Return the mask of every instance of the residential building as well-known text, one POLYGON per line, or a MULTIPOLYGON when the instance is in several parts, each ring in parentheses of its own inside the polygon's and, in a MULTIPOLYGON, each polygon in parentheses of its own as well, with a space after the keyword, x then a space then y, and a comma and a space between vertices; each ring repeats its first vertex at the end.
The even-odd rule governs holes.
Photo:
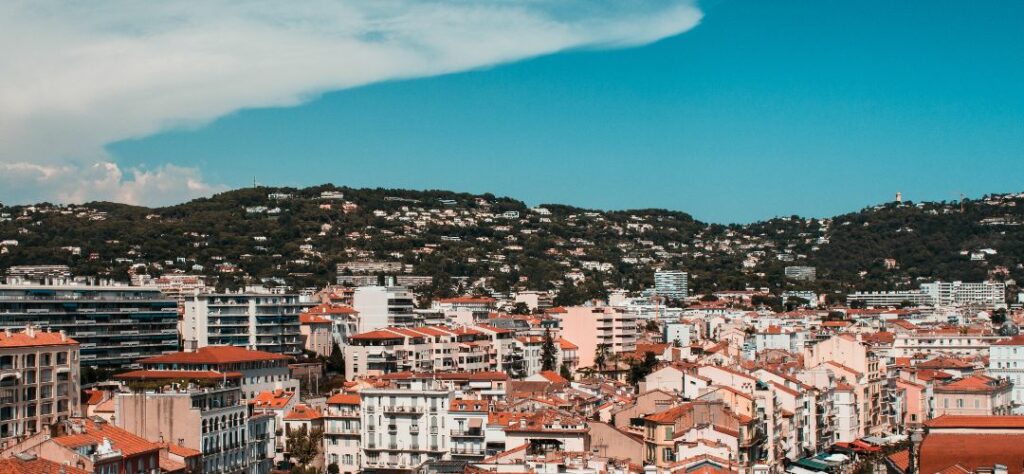
POLYGON ((117 368, 131 366, 138 358, 178 349, 178 314, 176 301, 165 296, 156 287, 132 287, 125 285, 92 285, 81 283, 38 284, 17 282, 0 285, 0 329, 12 329, 23 328, 29 324, 53 331, 62 331, 80 344, 82 366, 117 368))
POLYGON ((688 287, 688 276, 687 272, 679 271, 659 270, 654 272, 654 293, 658 296, 673 299, 684 299, 689 296, 688 287))
POLYGON ((361 424, 360 395, 355 393, 339 393, 327 398, 326 408, 323 412, 324 422, 324 449, 325 463, 337 465, 341 474, 356 474, 360 470, 362 451, 360 446, 361 434, 361 424))
POLYGON ((353 308, 358 314, 357 332, 363 333, 392 326, 406 326, 415 324, 415 294, 404 287, 390 286, 367 286, 356 288, 353 297, 353 308))
POLYGON ((161 446, 110 424, 103 419, 95 418, 71 418, 55 424, 52 432, 48 430, 25 440, 10 448, 9 451, 28 453, 64 466, 72 466, 94 473, 126 474, 131 473, 160 474, 167 463, 161 463, 160 456, 161 446))
POLYGON ((450 391, 433 382, 418 380, 396 380, 391 387, 375 389, 364 389, 360 392, 362 433, 360 444, 362 451, 360 471, 368 473, 385 472, 413 472, 429 460, 450 459, 451 437, 448 412, 452 395, 450 391))
POLYGON ((816 267, 808 266, 786 266, 784 269, 784 274, 787 279, 802 281, 814 281, 816 278, 816 267))
POLYGON ((168 442, 201 452, 201 464, 203 473, 249 474, 270 474, 274 450, 274 417, 267 415, 249 415, 249 407, 243 398, 240 383, 242 376, 239 372, 143 370, 118 375, 117 378, 125 382, 129 391, 115 395, 115 425, 150 441, 168 442))
POLYGON ((184 303, 184 315, 182 325, 182 335, 185 350, 194 350, 207 346, 229 345, 282 354, 297 355, 302 353, 303 343, 300 326, 300 314, 307 308, 315 306, 315 302, 295 294, 279 294, 250 292, 197 295, 184 303))
POLYGON ((974 374, 949 382, 935 386, 933 390, 935 403, 935 415, 969 415, 978 416, 1009 415, 1012 411, 1012 385, 1007 379, 997 379, 978 374, 974 374))
MULTIPOLYGON (((299 388, 299 381, 291 378, 288 362, 292 359, 284 355, 229 346, 207 346, 192 352, 175 352, 140 360, 139 364, 145 369, 139 373, 166 371, 172 373, 183 372, 187 378, 190 372, 220 374, 238 374, 242 398, 253 399, 259 392, 280 390, 297 392, 299 388)), ((164 377, 158 373, 156 377, 164 377)))
POLYGON ((547 292, 537 291, 521 291, 514 294, 514 303, 525 303, 531 312, 544 311, 552 307, 553 305, 553 299, 551 294, 547 292))
POLYGON ((7 445, 20 438, 44 431, 51 424, 79 414, 80 408, 79 343, 62 333, 43 331, 29 325, 23 332, 0 331, 0 444, 7 445))
POLYGON ((992 343, 989 352, 989 358, 988 373, 993 377, 1009 381, 1013 385, 1012 394, 1013 410, 1014 414, 1024 414, 1024 336, 1016 336, 992 343))
POLYGON ((304 349, 324 357, 330 356, 332 352, 334 342, 333 337, 333 322, 329 319, 316 314, 302 313, 300 316, 300 333, 303 339, 304 349))
POLYGON ((949 327, 939 329, 923 330, 896 334, 892 348, 892 357, 910 357, 918 354, 929 355, 942 354, 956 356, 981 356, 988 355, 990 346, 1003 338, 989 329, 975 328, 949 327))
POLYGON ((609 354, 622 354, 635 352, 638 331, 636 315, 620 308, 576 306, 564 308, 564 312, 554 313, 554 317, 559 320, 562 331, 561 336, 571 341, 578 347, 579 367, 584 368, 594 367, 595 356, 599 348, 609 354))

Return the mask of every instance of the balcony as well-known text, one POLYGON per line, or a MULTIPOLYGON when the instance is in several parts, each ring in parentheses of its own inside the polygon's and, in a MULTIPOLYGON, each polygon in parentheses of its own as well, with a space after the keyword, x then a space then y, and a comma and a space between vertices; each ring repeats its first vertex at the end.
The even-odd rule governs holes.
POLYGON ((450 450, 452 455, 463 455, 482 456, 486 453, 482 447, 454 447, 450 450))
POLYGON ((423 414, 423 408, 415 406, 401 406, 397 405, 395 406, 386 406, 382 407, 382 412, 386 413, 395 414, 423 414))
POLYGON ((458 429, 451 429, 451 437, 466 437, 483 438, 485 433, 480 429, 475 428, 473 429, 466 429, 462 430, 458 429))

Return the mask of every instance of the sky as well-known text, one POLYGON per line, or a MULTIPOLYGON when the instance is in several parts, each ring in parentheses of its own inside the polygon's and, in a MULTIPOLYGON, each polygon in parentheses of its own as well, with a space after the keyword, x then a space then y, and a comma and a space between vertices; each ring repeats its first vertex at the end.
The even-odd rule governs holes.
POLYGON ((898 190, 909 200, 944 200, 1024 189, 1024 1, 849 2, 732 0, 632 2, 459 2, 324 2, 294 8, 281 3, 228 4, 155 12, 145 3, 100 12, 78 4, 19 4, 0 16, 0 59, 0 67, 19 67, 14 79, 0 75, 0 202, 112 200, 150 205, 171 203, 257 182, 277 186, 335 185, 487 192, 519 198, 530 204, 561 203, 600 209, 669 208, 712 222, 748 222, 780 215, 831 216, 892 199, 898 190), (3 36, 34 46, 19 54, 3 36))

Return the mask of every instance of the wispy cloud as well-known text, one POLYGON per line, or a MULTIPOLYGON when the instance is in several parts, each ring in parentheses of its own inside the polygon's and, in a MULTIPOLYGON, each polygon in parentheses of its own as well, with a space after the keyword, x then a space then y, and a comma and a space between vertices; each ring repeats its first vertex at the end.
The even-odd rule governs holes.
POLYGON ((11 201, 108 199, 147 204, 181 201, 220 188, 203 182, 199 170, 163 165, 153 170, 123 169, 111 163, 103 145, 119 140, 147 135, 170 128, 196 126, 244 108, 296 105, 323 92, 388 80, 428 76, 476 68, 581 47, 619 47, 643 44, 688 30, 698 23, 702 15, 691 1, 505 0, 491 2, 398 0, 337 1, 313 0, 300 2, 254 1, 139 2, 22 1, 0 2, 0 198, 11 201), (160 184, 160 193, 143 190, 165 180, 177 187, 160 184))

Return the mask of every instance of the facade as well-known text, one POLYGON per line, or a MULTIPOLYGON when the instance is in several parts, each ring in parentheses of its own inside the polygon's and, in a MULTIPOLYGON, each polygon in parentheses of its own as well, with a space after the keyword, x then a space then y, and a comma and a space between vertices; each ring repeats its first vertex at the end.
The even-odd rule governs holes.
POLYGON ((963 282, 959 281, 949 282, 939 281, 921 284, 921 290, 932 298, 933 304, 942 305, 974 305, 986 307, 998 307, 1005 306, 1006 300, 1006 284, 1002 282, 989 281, 981 282, 963 282))
POLYGON ((341 393, 333 395, 327 399, 326 409, 323 413, 324 421, 324 449, 325 461, 327 465, 337 465, 341 474, 355 474, 360 470, 362 451, 360 446, 361 434, 361 421, 360 396, 356 394, 341 393))
POLYGON ((378 389, 365 389, 360 392, 361 399, 362 433, 360 444, 362 451, 360 471, 369 473, 382 472, 413 472, 429 460, 450 459, 451 438, 448 412, 451 400, 451 392, 436 382, 412 380, 400 382, 392 388, 378 389))
POLYGON ((592 307, 578 306, 565 308, 565 312, 555 313, 555 317, 560 320, 561 336, 578 346, 579 367, 593 367, 596 354, 599 348, 611 354, 635 353, 638 330, 636 315, 620 308, 606 307, 592 307))
POLYGON ((1013 410, 1014 414, 1024 414, 1024 336, 1014 336, 1014 337, 993 343, 989 351, 989 361, 988 372, 992 377, 1009 381, 1013 386, 1011 398, 1014 406, 1013 410))
POLYGON ((337 264, 337 274, 342 275, 347 273, 358 274, 383 273, 402 273, 404 269, 404 265, 400 262, 390 261, 361 260, 342 263, 337 264))
POLYGON ((331 320, 314 314, 304 313, 300 315, 300 332, 303 338, 303 343, 304 349, 325 357, 329 357, 332 353, 333 345, 332 328, 333 324, 331 320))
POLYGON ((121 285, 92 285, 73 283, 49 284, 16 284, 0 284, 0 311, 3 315, 0 328, 12 329, 23 328, 29 324, 54 331, 62 331, 80 344, 82 365, 115 368, 130 366, 139 358, 178 349, 178 314, 176 301, 165 296, 156 287, 133 287, 121 285))
POLYGON ((917 306, 926 305, 933 305, 933 299, 931 295, 919 290, 909 290, 905 291, 863 292, 856 292, 850 293, 847 297, 847 303, 851 305, 857 303, 861 303, 867 307, 897 307, 907 302, 917 306))
POLYGON ((353 308, 358 314, 357 331, 361 333, 385 328, 391 326, 406 326, 415 324, 415 294, 404 287, 367 286, 357 288, 353 295, 353 308))
POLYGON ((522 303, 526 304, 530 311, 543 311, 553 307, 553 300, 551 294, 547 292, 537 291, 520 291, 515 294, 514 299, 514 303, 522 303))
POLYGON ((1009 415, 1013 411, 1012 394, 1012 385, 1007 379, 998 379, 976 374, 933 387, 935 416, 948 415, 994 416, 1009 415))
POLYGON ((405 371, 419 372, 448 371, 480 372, 485 371, 498 371, 521 368, 525 350, 522 343, 512 337, 512 331, 485 326, 455 328, 440 326, 402 328, 392 327, 358 334, 351 337, 348 345, 344 347, 345 354, 346 374, 350 377, 384 374, 405 371))
POLYGON ((675 299, 684 299, 689 296, 688 289, 688 276, 687 272, 677 271, 659 270, 654 273, 654 280, 655 284, 654 289, 657 296, 675 299))
POLYGON ((0 443, 7 445, 19 438, 42 432, 51 424, 79 414, 80 409, 79 344, 62 333, 41 331, 31 326, 22 331, 15 333, 8 330, 0 332, 0 443))
POLYGON ((896 335, 893 343, 892 352, 893 357, 910 357, 916 354, 923 354, 927 355, 942 354, 961 357, 970 356, 982 356, 987 355, 992 344, 1000 340, 1000 336, 988 330, 971 329, 962 331, 958 328, 948 328, 935 330, 900 333, 896 335))
POLYGON ((274 422, 273 416, 259 415, 250 417, 248 404, 243 400, 240 384, 241 374, 194 371, 138 371, 117 376, 126 383, 130 392, 117 394, 115 398, 115 425, 148 440, 168 442, 202 452, 200 461, 203 473, 258 474, 269 474, 272 466, 274 422))
MULTIPOLYGON (((24 453, 28 453, 63 466, 74 466, 91 473, 106 474, 158 474, 162 472, 160 460, 161 446, 112 425, 102 419, 82 418, 73 418, 56 425, 55 437, 43 432, 38 436, 27 439, 11 449, 24 453)), ((65 472, 62 469, 48 472, 65 472)))
POLYGON ((308 307, 316 306, 314 302, 293 294, 249 293, 200 294, 184 303, 184 316, 182 324, 182 335, 185 350, 194 350, 207 346, 229 345, 282 354, 297 355, 302 354, 303 342, 300 327, 299 314, 308 307))

